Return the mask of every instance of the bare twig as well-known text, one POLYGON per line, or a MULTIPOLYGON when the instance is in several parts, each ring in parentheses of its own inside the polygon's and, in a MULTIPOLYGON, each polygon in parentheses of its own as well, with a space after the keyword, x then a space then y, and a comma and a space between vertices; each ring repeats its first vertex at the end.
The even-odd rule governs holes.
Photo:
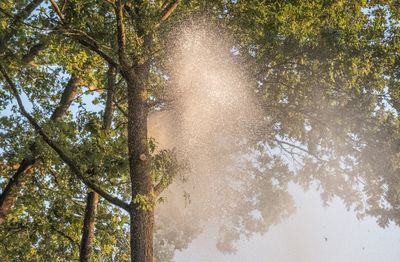
POLYGON ((292 143, 285 141, 277 139, 275 139, 276 142, 281 145, 284 144, 301 151, 313 157, 319 161, 323 161, 321 162, 325 161, 323 160, 315 154, 306 149, 292 143))

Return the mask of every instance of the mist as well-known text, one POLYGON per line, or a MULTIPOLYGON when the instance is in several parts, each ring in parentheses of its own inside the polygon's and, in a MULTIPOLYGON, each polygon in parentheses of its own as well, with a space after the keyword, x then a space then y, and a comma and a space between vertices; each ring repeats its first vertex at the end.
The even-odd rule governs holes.
MULTIPOLYGON (((285 261, 296 261, 301 258, 318 260, 324 256, 323 249, 317 251, 310 248, 313 243, 326 241, 325 231, 316 237, 307 237, 310 225, 306 218, 312 219, 313 213, 323 216, 324 212, 333 212, 322 207, 333 201, 332 195, 326 199, 324 190, 320 190, 317 182, 311 186, 312 190, 301 193, 299 186, 288 182, 296 180, 295 171, 302 167, 301 158, 296 163, 296 157, 302 156, 307 147, 296 149, 288 152, 282 144, 271 146, 263 142, 263 132, 267 133, 271 126, 270 118, 260 106, 255 82, 251 80, 250 66, 238 56, 234 47, 234 42, 228 34, 211 23, 196 20, 186 23, 169 35, 171 50, 165 60, 168 84, 165 97, 169 104, 164 110, 152 113, 149 119, 149 136, 155 139, 159 150, 175 148, 179 161, 186 164, 187 168, 161 196, 162 202, 157 208, 156 217, 156 250, 162 253, 163 260, 169 256, 172 262, 175 252, 184 254, 191 242, 200 237, 200 245, 209 246, 211 242, 221 254, 231 254, 225 259, 234 259, 238 247, 244 247, 247 240, 250 244, 254 236, 263 236, 271 227, 284 232, 278 237, 272 233, 271 239, 287 238, 286 243, 291 245, 291 255, 285 255, 285 261), (306 206, 308 211, 307 218, 295 215, 292 223, 298 223, 297 228, 288 234, 288 226, 282 225, 283 229, 279 229, 279 224, 285 222, 302 205, 306 206), (303 198, 311 199, 310 205, 300 202, 303 198), (302 237, 300 242, 292 239, 302 237), (320 193, 324 201, 318 197, 320 193)), ((355 225, 358 214, 355 210, 361 206, 345 203, 336 204, 336 220, 352 217, 348 225, 355 225)), ((358 195, 340 179, 333 180, 336 176, 329 179, 329 188, 345 188, 346 194, 354 194, 353 201, 358 195)), ((253 254, 253 261, 257 261, 257 255, 253 254)), ((339 243, 329 245, 334 249, 339 243)), ((354 238, 351 243, 357 243, 358 239, 354 238)), ((205 261, 213 259, 211 254, 205 261)), ((337 168, 339 164, 334 162, 333 166, 337 168)), ((270 243, 275 240, 264 240, 270 243)), ((370 228, 378 228, 376 224, 370 228)), ((321 115, 326 114, 322 109, 321 115)), ((343 152, 344 156, 350 152, 343 152)), ((239 256, 239 261, 244 258, 239 256)))
MULTIPOLYGON (((173 52, 167 64, 170 73, 167 97, 171 103, 167 110, 153 113, 149 119, 149 136, 155 139, 159 150, 175 148, 179 161, 186 163, 188 169, 182 176, 176 177, 173 183, 162 195, 163 202, 157 208, 156 223, 162 236, 169 235, 170 243, 163 240, 157 243, 159 249, 182 250, 207 226, 213 225, 218 234, 217 249, 230 254, 235 251, 234 243, 242 236, 250 236, 256 232, 265 232, 272 224, 276 223, 293 211, 291 198, 286 191, 286 185, 279 183, 279 176, 287 176, 287 170, 270 171, 271 167, 260 167, 256 158, 267 157, 251 144, 256 137, 261 123, 266 123, 255 97, 255 89, 251 82, 243 64, 234 54, 231 39, 224 33, 206 24, 189 23, 172 34, 173 52)), ((274 163, 274 159, 267 159, 269 163, 274 163)))

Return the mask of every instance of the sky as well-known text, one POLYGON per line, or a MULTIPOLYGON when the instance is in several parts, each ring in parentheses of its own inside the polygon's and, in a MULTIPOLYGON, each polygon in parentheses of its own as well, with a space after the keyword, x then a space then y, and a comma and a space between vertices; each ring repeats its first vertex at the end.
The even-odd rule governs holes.
POLYGON ((248 261, 257 262, 343 262, 400 262, 400 228, 392 225, 385 229, 378 226, 374 218, 368 217, 361 220, 357 220, 355 213, 347 211, 340 199, 335 199, 329 207, 324 207, 316 190, 303 191, 299 186, 291 185, 290 190, 296 202, 297 212, 279 224, 273 226, 263 235, 256 235, 248 239, 242 239, 236 244, 237 254, 225 255, 219 252, 215 247, 217 236, 217 228, 211 225, 197 238, 191 243, 187 249, 176 253, 174 258, 176 262, 244 262, 248 261))

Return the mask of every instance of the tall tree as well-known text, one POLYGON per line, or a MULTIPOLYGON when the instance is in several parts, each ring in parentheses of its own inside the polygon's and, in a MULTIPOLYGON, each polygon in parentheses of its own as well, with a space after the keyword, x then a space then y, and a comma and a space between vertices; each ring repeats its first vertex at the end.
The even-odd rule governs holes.
MULTIPOLYGON (((290 178, 306 186, 315 180, 324 188, 323 197, 327 202, 335 195, 342 197, 350 207, 355 202, 360 214, 376 215, 383 226, 392 220, 399 224, 398 207, 399 93, 398 78, 399 56, 399 8, 395 1, 209 1, 73 1, 22 1, 5 1, 0 4, 1 51, 0 55, 2 89, 0 95, 0 105, 5 114, 1 119, 2 139, 2 207, 4 243, 10 242, 0 253, 11 253, 3 256, 26 260, 33 257, 44 260, 55 254, 65 259, 77 257, 78 245, 83 219, 89 234, 81 246, 89 247, 93 226, 93 202, 89 201, 85 212, 84 204, 87 191, 99 194, 97 233, 93 255, 127 260, 125 237, 127 213, 130 220, 130 261, 153 261, 154 206, 159 195, 172 181, 152 172, 162 165, 157 161, 170 161, 171 152, 155 153, 153 142, 148 139, 147 121, 149 112, 162 109, 165 103, 159 91, 170 82, 160 60, 171 46, 164 36, 181 22, 203 13, 216 24, 232 33, 236 41, 232 50, 253 71, 251 88, 256 92, 265 117, 250 148, 259 152, 256 165, 250 167, 249 176, 231 176, 247 187, 241 193, 243 200, 234 207, 221 207, 232 220, 232 226, 224 228, 220 249, 230 251, 232 242, 242 234, 248 235, 254 232, 265 232, 269 225, 280 218, 280 213, 269 199, 275 199, 287 204, 286 185, 290 178), (114 98, 107 97, 108 92, 98 92, 105 83, 107 65, 115 68, 117 72, 114 98), (69 79, 79 78, 81 88, 68 99, 59 96, 69 79), (105 105, 104 119, 81 98, 95 92, 93 101, 105 105), (32 170, 32 176, 27 176, 25 156, 40 156, 42 163, 32 170), (10 179, 8 175, 17 162, 28 185, 21 188, 19 179, 10 179), (63 121, 49 121, 58 101, 64 114, 63 121), (118 110, 112 120, 107 117, 111 99, 118 110), (256 221, 251 214, 255 210, 259 211, 265 222, 256 221), (67 109, 72 100, 77 107, 67 114, 67 109), (19 243, 10 238, 11 232, 18 235, 19 243), (17 105, 24 118, 17 114, 17 105), (288 172, 295 165, 297 172, 288 172)), ((199 228, 181 228, 165 218, 159 222, 158 238, 162 233, 168 240, 158 239, 154 245, 160 248, 165 242, 178 249, 184 247, 199 228), (179 237, 178 230, 188 233, 183 244, 179 237)))

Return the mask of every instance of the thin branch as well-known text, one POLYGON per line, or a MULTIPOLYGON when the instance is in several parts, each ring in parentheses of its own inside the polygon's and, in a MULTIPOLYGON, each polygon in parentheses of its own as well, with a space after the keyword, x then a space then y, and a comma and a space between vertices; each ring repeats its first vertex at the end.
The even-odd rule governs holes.
MULTIPOLYGON (((167 7, 162 8, 162 11, 161 22, 163 22, 168 19, 168 18, 175 10, 181 1, 182 0, 176 0, 165 6, 167 7)), ((164 4, 163 7, 165 4, 164 2, 164 4)))
MULTIPOLYGON (((6 30, 0 34, 0 50, 5 48, 7 42, 14 36, 17 31, 17 26, 30 16, 33 11, 44 1, 42 0, 33 0, 33 1, 28 4, 28 5, 15 15, 13 19, 6 30)), ((8 16, 8 13, 6 12, 2 9, 2 12, 8 16)))
POLYGON ((156 197, 160 196, 160 195, 172 182, 171 180, 169 183, 165 183, 165 182, 162 178, 161 181, 157 184, 154 186, 154 194, 156 197))
MULTIPOLYGON (((32 173, 35 165, 41 157, 40 153, 37 149, 37 142, 30 143, 30 148, 33 153, 25 157, 20 163, 14 166, 18 166, 17 170, 13 173, 2 192, 0 196, 0 224, 4 222, 5 217, 9 214, 11 208, 14 204, 17 199, 17 197, 24 185, 24 179, 27 175, 32 173)), ((63 91, 61 99, 50 118, 50 121, 55 121, 60 119, 65 114, 75 95, 78 88, 78 78, 71 76, 70 80, 63 91)))
POLYGON ((0 63, 0 70, 9 86, 11 92, 14 96, 17 101, 21 114, 26 118, 36 131, 42 138, 59 156, 69 167, 72 171, 86 186, 90 188, 96 192, 108 201, 113 204, 122 208, 128 212, 130 205, 122 200, 109 194, 88 178, 84 175, 75 162, 66 154, 62 148, 49 137, 39 125, 35 119, 27 112, 24 106, 21 98, 18 92, 18 90, 15 84, 8 75, 4 67, 0 63))
POLYGON ((88 89, 83 92, 82 92, 77 96, 76 96, 74 100, 77 100, 88 94, 95 92, 98 92, 100 94, 106 89, 102 88, 89 87, 88 89))
POLYGON ((96 53, 108 62, 109 64, 118 69, 120 69, 120 67, 119 63, 114 60, 114 58, 113 58, 102 50, 96 40, 94 39, 85 32, 77 29, 62 28, 57 30, 62 33, 62 34, 71 38, 77 41, 94 52, 96 53))
POLYGON ((116 86, 116 69, 111 66, 109 66, 109 68, 107 72, 107 97, 105 105, 104 113, 103 118, 103 127, 104 129, 108 129, 111 127, 113 114, 115 105, 113 101, 114 101, 115 90, 116 86))
POLYGON ((67 6, 68 0, 64 0, 61 7, 61 13, 64 13, 65 7, 67 6))
POLYGON ((52 6, 54 10, 58 16, 62 24, 66 23, 65 22, 65 20, 64 16, 61 11, 57 4, 54 0, 50 0, 52 6))
POLYGON ((105 2, 109 4, 114 8, 116 7, 115 2, 115 0, 102 0, 105 2))
POLYGON ((315 154, 306 149, 292 143, 277 139, 274 140, 279 144, 284 144, 292 147, 299 150, 312 156, 319 161, 324 162, 324 160, 319 157, 315 154))
POLYGON ((287 149, 283 144, 279 144, 281 151, 282 153, 282 150, 289 155, 289 156, 292 160, 293 165, 297 170, 296 165, 296 164, 300 166, 301 166, 301 163, 296 159, 296 155, 297 156, 301 157, 302 155, 298 153, 295 153, 292 147, 292 150, 287 149))
POLYGON ((77 247, 79 247, 79 244, 71 237, 65 233, 60 230, 57 229, 54 225, 50 225, 50 227, 53 231, 57 233, 61 236, 65 238, 70 241, 70 243, 77 247))
POLYGON ((13 26, 14 25, 25 19, 29 17, 34 10, 44 1, 42 0, 34 0, 31 2, 14 17, 14 21, 12 21, 13 26))
POLYGON ((124 110, 116 100, 113 100, 113 102, 119 111, 126 117, 128 117, 128 113, 124 110))
POLYGON ((160 9, 161 13, 162 11, 163 13, 169 4, 169 0, 165 0, 160 9))
POLYGON ((4 14, 6 16, 10 18, 14 18, 15 17, 11 14, 7 12, 7 11, 0 7, 0 12, 4 14))

